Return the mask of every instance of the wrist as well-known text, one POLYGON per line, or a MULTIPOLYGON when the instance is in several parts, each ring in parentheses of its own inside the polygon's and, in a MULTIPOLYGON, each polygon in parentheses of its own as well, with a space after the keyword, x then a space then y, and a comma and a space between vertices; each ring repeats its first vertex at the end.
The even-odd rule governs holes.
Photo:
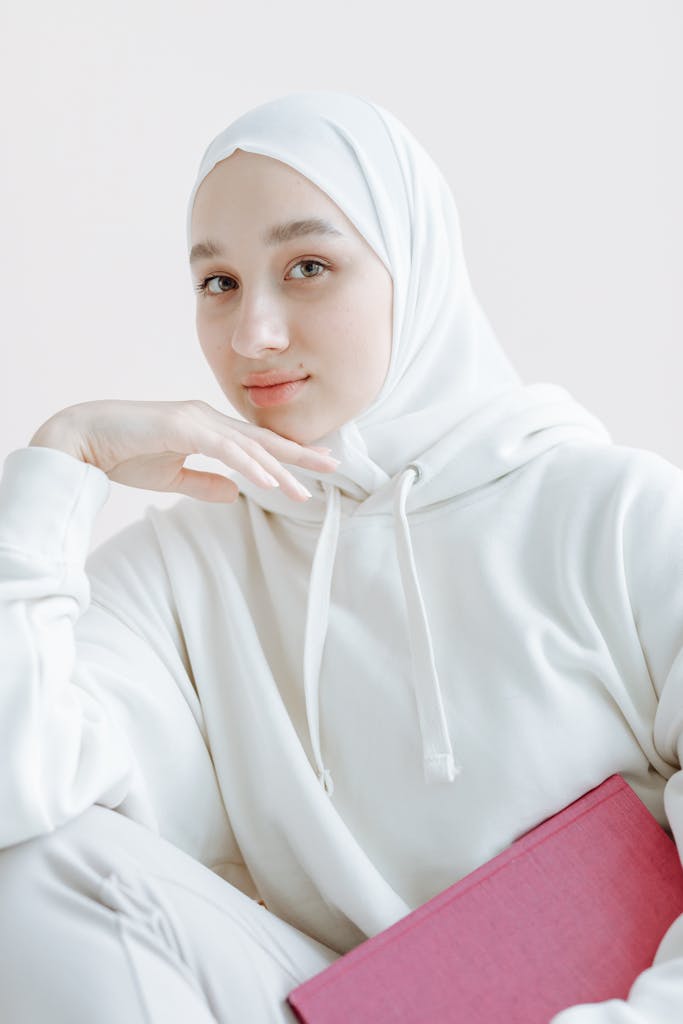
POLYGON ((80 461, 86 461, 76 433, 62 420, 51 418, 38 428, 30 440, 28 446, 47 447, 62 451, 80 461))

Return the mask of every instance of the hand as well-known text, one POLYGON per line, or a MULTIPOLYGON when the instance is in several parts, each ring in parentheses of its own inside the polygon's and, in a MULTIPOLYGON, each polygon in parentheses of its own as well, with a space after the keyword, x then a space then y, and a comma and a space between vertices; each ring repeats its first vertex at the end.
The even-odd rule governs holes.
POLYGON ((339 463, 313 446, 302 445, 266 428, 225 415, 202 400, 172 401, 136 401, 109 399, 80 403, 60 411, 43 424, 31 439, 30 445, 54 447, 103 470, 111 480, 129 486, 152 490, 176 492, 209 502, 235 502, 239 493, 238 484, 223 475, 184 468, 183 462, 191 454, 200 453, 220 460, 258 485, 268 487, 268 473, 293 500, 304 501, 309 497, 294 476, 279 461, 320 471, 334 471, 339 463))

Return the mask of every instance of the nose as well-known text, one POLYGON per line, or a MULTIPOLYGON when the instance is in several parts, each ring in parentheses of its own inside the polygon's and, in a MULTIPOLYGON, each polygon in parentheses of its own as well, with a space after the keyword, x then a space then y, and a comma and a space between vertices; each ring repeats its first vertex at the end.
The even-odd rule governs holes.
POLYGON ((240 314, 234 324, 230 341, 235 352, 248 358, 258 358, 264 351, 283 351, 289 346, 288 333, 286 322, 273 311, 263 308, 263 302, 249 305, 243 304, 240 314))

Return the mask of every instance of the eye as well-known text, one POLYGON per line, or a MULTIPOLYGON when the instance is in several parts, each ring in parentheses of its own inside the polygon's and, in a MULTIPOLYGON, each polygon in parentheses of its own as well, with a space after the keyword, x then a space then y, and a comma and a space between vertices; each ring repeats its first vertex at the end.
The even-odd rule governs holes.
POLYGON ((215 295, 224 293, 223 289, 214 290, 209 286, 215 282, 233 281, 232 278, 222 275, 213 275, 206 278, 196 285, 195 289, 197 293, 215 295))
MULTIPOLYGON (((200 294, 215 296, 223 294, 235 289, 229 287, 223 288, 221 283, 229 282, 235 283, 233 279, 226 275, 212 275, 207 277, 195 286, 195 291, 200 294), (215 282, 217 286, 216 288, 211 287, 215 282)), ((299 267, 316 267, 320 268, 320 272, 310 275, 305 273, 303 277, 294 278, 298 280, 303 280, 320 277, 324 276, 330 269, 319 260, 309 259, 305 259, 297 262, 292 269, 299 267)))
MULTIPOLYGON (((328 269, 325 265, 317 260, 309 259, 307 260, 302 260, 297 263, 293 269, 300 266, 304 267, 308 267, 315 266, 320 267, 324 271, 328 269)), ((317 274, 317 273, 311 276, 316 277, 323 276, 323 273, 317 274)))

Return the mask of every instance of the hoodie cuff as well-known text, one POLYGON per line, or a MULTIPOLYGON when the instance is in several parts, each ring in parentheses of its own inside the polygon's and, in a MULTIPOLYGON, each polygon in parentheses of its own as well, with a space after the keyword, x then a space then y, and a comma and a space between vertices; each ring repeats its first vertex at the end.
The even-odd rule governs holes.
POLYGON ((88 553, 95 519, 111 493, 111 482, 104 471, 58 449, 40 446, 28 446, 13 451, 6 456, 0 481, 0 546, 21 550, 32 558, 54 562, 84 565, 88 553))

